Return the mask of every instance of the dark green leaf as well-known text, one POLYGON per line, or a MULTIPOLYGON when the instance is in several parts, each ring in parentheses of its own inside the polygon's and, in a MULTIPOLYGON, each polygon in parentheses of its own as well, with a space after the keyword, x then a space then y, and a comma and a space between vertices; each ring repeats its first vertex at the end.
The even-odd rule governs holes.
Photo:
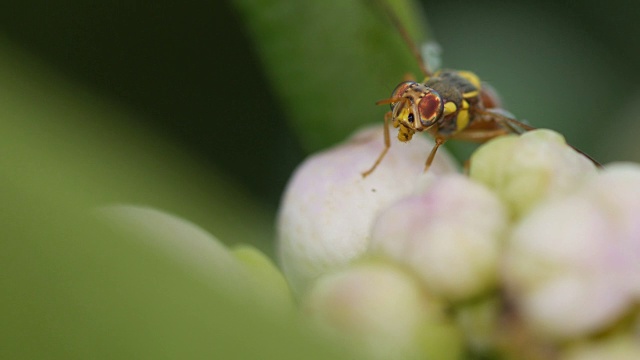
MULTIPOLYGON (((277 94, 283 103, 286 111, 308 150, 316 150, 341 140, 360 125, 382 120, 385 109, 375 107, 375 102, 388 96, 405 74, 412 73, 420 77, 418 63, 390 20, 387 8, 377 1, 357 0, 298 1, 292 0, 233 0, 241 12, 277 94)), ((422 40, 426 33, 424 24, 419 21, 414 3, 404 0, 397 0, 388 2, 400 18, 404 27, 408 28, 414 39, 422 40)))

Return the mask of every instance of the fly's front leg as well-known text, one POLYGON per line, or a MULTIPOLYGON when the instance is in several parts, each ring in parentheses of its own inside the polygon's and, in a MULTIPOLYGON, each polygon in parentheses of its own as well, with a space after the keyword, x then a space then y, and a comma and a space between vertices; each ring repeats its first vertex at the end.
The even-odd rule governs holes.
POLYGON ((436 137, 434 146, 431 151, 428 158, 427 158, 424 170, 425 174, 428 171, 433 161, 437 151, 440 146, 446 142, 445 138, 440 137, 436 137))
POLYGON ((389 123, 392 116, 392 112, 390 111, 385 114, 384 119, 384 143, 385 147, 384 148, 373 165, 370 169, 362 173, 363 178, 364 178, 371 174, 376 168, 382 160, 388 151, 390 147, 390 142, 389 123))

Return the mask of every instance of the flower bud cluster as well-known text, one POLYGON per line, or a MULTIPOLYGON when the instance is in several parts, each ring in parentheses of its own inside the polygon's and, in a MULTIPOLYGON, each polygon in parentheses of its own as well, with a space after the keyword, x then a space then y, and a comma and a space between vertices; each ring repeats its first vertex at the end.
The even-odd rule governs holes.
POLYGON ((495 352, 514 357, 534 357, 542 353, 559 358, 588 358, 589 348, 602 354, 619 355, 618 339, 624 339, 624 356, 639 354, 640 345, 636 305, 640 300, 640 166, 633 164, 613 164, 599 171, 591 161, 566 144, 562 136, 547 129, 497 138, 480 147, 472 156, 468 176, 461 174, 442 148, 428 173, 422 174, 422 165, 432 145, 421 136, 404 145, 394 140, 387 156, 369 177, 361 177, 382 150, 382 129, 365 129, 338 147, 310 157, 296 172, 285 193, 278 220, 279 254, 284 273, 307 314, 319 327, 341 339, 351 340, 372 359, 457 358, 465 353, 495 352))

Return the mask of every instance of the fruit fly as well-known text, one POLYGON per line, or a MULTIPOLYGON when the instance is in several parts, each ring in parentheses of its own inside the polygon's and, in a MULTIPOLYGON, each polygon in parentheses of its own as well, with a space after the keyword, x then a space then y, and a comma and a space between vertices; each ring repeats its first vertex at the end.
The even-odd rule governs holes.
MULTIPOLYGON (((385 8, 386 12, 419 63, 422 72, 425 77, 424 82, 406 81, 399 84, 392 93, 390 98, 378 101, 377 105, 390 105, 391 110, 386 113, 384 119, 384 148, 370 169, 362 173, 363 177, 370 175, 382 161, 390 147, 389 124, 398 129, 398 139, 402 142, 408 142, 416 132, 428 132, 435 139, 435 144, 426 160, 424 171, 428 170, 440 146, 450 139, 477 142, 484 142, 499 136, 512 133, 518 134, 536 129, 511 117, 500 107, 500 101, 491 87, 484 83, 473 72, 454 70, 441 70, 433 73, 428 69, 420 52, 399 20, 387 5, 380 0, 379 4, 385 8)), ((598 168, 603 166, 579 150, 574 148, 593 162, 598 168)))

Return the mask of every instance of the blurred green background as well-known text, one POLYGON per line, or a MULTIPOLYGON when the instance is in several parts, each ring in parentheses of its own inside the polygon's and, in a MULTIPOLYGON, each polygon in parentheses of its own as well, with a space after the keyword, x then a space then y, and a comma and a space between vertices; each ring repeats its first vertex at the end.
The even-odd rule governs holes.
MULTIPOLYGON (((5 49, 16 49, 23 53, 22 64, 33 71, 45 69, 56 74, 61 82, 73 84, 83 95, 97 98, 103 105, 127 113, 142 131, 162 138, 199 163, 220 174, 273 211, 290 172, 316 144, 307 145, 293 132, 288 110, 270 84, 270 75, 261 66, 261 55, 243 21, 242 12, 229 1, 190 2, 158 1, 151 6, 143 2, 83 1, 48 2, 31 0, 4 5, 0 16, 0 29, 5 49)), ((635 2, 620 0, 605 5, 595 1, 521 1, 508 3, 481 1, 423 1, 430 27, 442 48, 444 67, 473 70, 498 89, 509 111, 539 127, 550 127, 563 133, 574 144, 604 162, 615 160, 637 160, 640 156, 632 130, 639 95, 640 28, 635 18, 639 8, 635 2)), ((386 109, 373 107, 373 102, 388 95, 398 81, 380 85, 388 90, 360 106, 372 107, 381 117, 386 109)), ((335 65, 342 73, 335 71, 332 81, 337 90, 346 86, 341 80, 355 70, 335 65)), ((378 118, 362 118, 355 123, 374 123, 378 118)), ((334 18, 350 18, 338 13, 344 9, 335 9, 334 18)), ((320 110, 325 105, 319 97, 314 106, 320 110)), ((304 73, 299 75, 300 88, 307 80, 304 73)), ((416 68, 394 69, 401 74, 416 68)), ((399 47, 388 51, 392 53, 407 50, 399 47)), ((330 5, 316 10, 331 12, 330 5)), ((291 59, 287 67, 294 67, 296 59, 291 59)), ((395 30, 388 24, 384 24, 393 35, 395 30)))
MULTIPOLYGON (((183 348, 208 349, 210 338, 243 335, 260 338, 275 325, 262 319, 246 319, 244 308, 201 287, 175 265, 105 230, 84 215, 90 207, 119 202, 145 204, 174 213, 200 226, 228 244, 250 243, 273 256, 273 222, 281 194, 294 168, 311 152, 340 141, 360 125, 381 122, 386 108, 374 106, 376 100, 387 97, 405 73, 418 71, 408 50, 381 10, 365 0, 343 1, 247 0, 194 2, 158 1, 27 1, 3 3, 0 7, 0 161, 2 293, 3 334, 15 347, 4 347, 10 358, 44 355, 63 358, 95 356, 97 338, 105 341, 99 357, 109 357, 112 344, 127 344, 120 355, 129 356, 177 334, 160 330, 186 309, 196 309, 179 325, 207 334, 197 346, 182 338, 173 350, 177 355, 183 348), (208 332, 212 318, 223 324, 239 324, 236 331, 208 332), (145 321, 124 322, 140 310, 145 321), (166 282, 148 281, 161 275, 166 282), (167 300, 165 294, 182 294, 167 300)), ((637 135, 640 131, 640 46, 639 5, 632 0, 588 1, 424 1, 426 23, 401 0, 391 1, 416 40, 435 39, 442 46, 444 67, 473 70, 499 90, 507 109, 535 126, 557 129, 573 144, 604 163, 616 160, 640 160, 637 135)), ((255 349, 278 349, 294 331, 282 330, 255 349)), ((218 351, 237 351, 236 358, 252 355, 231 345, 218 351)), ((157 357, 163 348, 139 354, 157 357)), ((464 145, 452 144, 453 150, 464 154, 464 145)))

